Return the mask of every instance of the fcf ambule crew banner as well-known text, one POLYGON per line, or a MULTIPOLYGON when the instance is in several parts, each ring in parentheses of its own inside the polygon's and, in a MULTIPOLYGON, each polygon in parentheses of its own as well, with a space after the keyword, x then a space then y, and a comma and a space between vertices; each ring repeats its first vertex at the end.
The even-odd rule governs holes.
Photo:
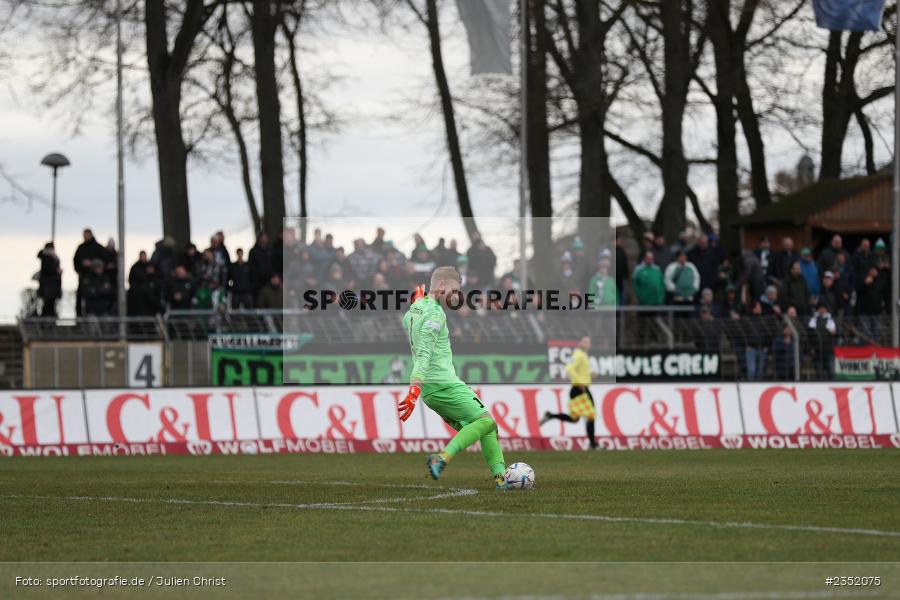
MULTIPOLYGON (((407 423, 399 422, 395 406, 402 389, 392 386, 328 386, 61 391, 21 391, 0 393, 0 455, 87 454, 230 454, 300 452, 419 452, 438 447, 455 433, 439 417, 422 405, 407 423)), ((591 386, 599 409, 596 428, 602 446, 611 449, 799 448, 837 448, 900 447, 898 404, 900 389, 884 383, 863 384, 836 382, 808 384, 763 383, 609 384, 591 386)), ((563 412, 568 398, 566 385, 475 385, 496 423, 503 443, 510 449, 578 449, 586 444, 583 424, 554 421, 540 425, 544 411, 563 412)))
MULTIPOLYGON (((683 351, 618 351, 614 353, 589 353, 591 371, 598 381, 630 381, 709 380, 717 379, 721 374, 720 355, 715 352, 683 351)), ((565 366, 571 361, 571 356, 578 342, 569 340, 547 340, 547 358, 550 381, 567 381, 565 366)))

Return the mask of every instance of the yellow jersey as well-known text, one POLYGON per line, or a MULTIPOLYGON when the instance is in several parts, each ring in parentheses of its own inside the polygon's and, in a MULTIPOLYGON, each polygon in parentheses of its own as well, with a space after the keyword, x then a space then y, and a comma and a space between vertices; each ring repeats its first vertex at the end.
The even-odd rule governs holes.
POLYGON ((573 385, 578 386, 588 386, 591 382, 591 376, 589 360, 587 353, 580 348, 576 348, 573 353, 571 362, 566 365, 566 370, 568 375, 571 380, 573 385))

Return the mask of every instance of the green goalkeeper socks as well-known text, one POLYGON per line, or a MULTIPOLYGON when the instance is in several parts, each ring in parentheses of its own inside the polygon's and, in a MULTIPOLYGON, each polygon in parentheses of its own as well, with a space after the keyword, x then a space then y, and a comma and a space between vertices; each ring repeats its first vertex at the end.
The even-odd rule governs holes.
POLYGON ((481 445, 482 453, 491 471, 494 476, 501 476, 505 474, 506 470, 503 453, 498 438, 496 423, 491 419, 492 428, 481 440, 481 445))
POLYGON ((443 458, 448 461, 459 452, 470 446, 480 439, 482 448, 482 453, 493 475, 499 475, 505 473, 505 465, 502 450, 500 446, 497 434, 497 427, 495 421, 489 417, 483 417, 463 427, 449 443, 442 454, 443 458))

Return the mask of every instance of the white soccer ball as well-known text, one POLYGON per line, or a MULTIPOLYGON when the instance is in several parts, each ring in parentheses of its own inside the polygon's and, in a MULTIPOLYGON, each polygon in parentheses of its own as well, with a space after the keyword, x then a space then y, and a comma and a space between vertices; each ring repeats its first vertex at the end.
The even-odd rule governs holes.
POLYGON ((510 465, 505 474, 506 480, 509 487, 516 489, 531 489, 535 483, 535 472, 531 466, 522 462, 518 462, 510 465))

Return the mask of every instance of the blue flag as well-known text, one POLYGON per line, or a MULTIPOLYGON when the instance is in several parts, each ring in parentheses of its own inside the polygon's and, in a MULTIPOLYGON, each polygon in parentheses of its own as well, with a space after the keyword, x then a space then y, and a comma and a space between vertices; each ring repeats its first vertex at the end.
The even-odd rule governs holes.
POLYGON ((880 30, 885 0, 813 0, 817 25, 821 28, 837 31, 875 31, 880 30))

